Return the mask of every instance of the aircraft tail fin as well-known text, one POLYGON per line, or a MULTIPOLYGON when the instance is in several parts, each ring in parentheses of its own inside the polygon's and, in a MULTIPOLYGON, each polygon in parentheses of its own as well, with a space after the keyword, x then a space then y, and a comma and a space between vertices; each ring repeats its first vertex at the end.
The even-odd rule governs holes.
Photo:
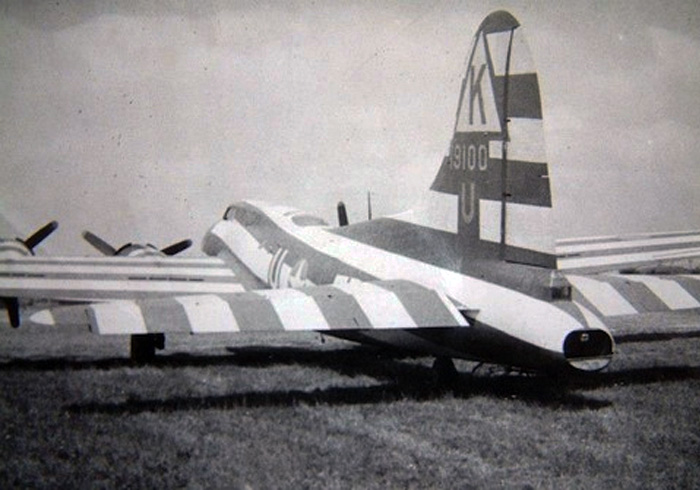
POLYGON ((449 150, 430 189, 431 200, 444 203, 432 208, 433 216, 428 216, 428 222, 447 222, 458 235, 459 252, 463 259, 489 258, 552 268, 556 267, 555 245, 552 230, 552 202, 546 153, 538 76, 519 22, 510 13, 499 11, 489 15, 481 24, 474 38, 461 88, 453 136, 449 150))

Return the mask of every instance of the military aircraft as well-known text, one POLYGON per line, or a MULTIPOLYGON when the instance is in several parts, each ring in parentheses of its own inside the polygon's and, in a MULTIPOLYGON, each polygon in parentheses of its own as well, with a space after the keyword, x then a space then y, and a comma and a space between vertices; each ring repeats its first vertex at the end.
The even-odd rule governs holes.
MULTIPOLYGON (((34 258, 20 254, 0 256, 0 297, 47 297, 84 303, 37 312, 30 319, 48 325, 83 323, 100 335, 132 335, 132 355, 149 357, 161 346, 159 334, 264 331, 317 331, 340 338, 435 356, 438 370, 449 373, 453 357, 537 371, 596 371, 608 366, 615 351, 615 339, 637 331, 638 318, 649 312, 700 312, 700 279, 691 275, 628 275, 600 273, 653 262, 661 251, 647 243, 622 245, 615 239, 593 239, 555 244, 552 228, 552 201, 538 76, 520 24, 511 14, 500 10, 487 16, 475 34, 461 88, 451 144, 421 205, 398 215, 349 224, 343 208, 338 228, 298 209, 247 200, 231 205, 203 238, 204 259, 166 257, 34 258)), ((698 235, 677 234, 654 238, 677 254, 697 252, 698 235)), ((643 334, 683 335, 697 331, 655 322, 643 334)))

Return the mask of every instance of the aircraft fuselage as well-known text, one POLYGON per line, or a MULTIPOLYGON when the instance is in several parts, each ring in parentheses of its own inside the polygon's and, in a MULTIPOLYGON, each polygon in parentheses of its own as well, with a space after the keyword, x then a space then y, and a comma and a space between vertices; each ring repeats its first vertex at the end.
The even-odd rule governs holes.
MULTIPOLYGON (((502 272, 496 281, 481 277, 477 266, 473 275, 464 273, 464 264, 435 264, 436 260, 424 261, 400 252, 400 236, 395 238, 395 251, 384 245, 372 244, 365 225, 363 238, 353 237, 352 226, 340 229, 330 227, 321 220, 293 209, 250 202, 243 202, 230 207, 223 220, 214 225, 206 235, 203 248, 207 254, 239 260, 259 282, 271 288, 296 288, 353 281, 406 280, 443 292, 460 307, 469 320, 470 326, 463 328, 437 328, 394 330, 351 330, 342 332, 341 336, 358 342, 375 343, 432 355, 469 359, 539 370, 551 370, 564 367, 585 370, 602 370, 609 362, 613 352, 613 340, 603 323, 589 311, 569 300, 546 299, 547 283, 531 286, 530 276, 544 282, 551 272, 544 270, 533 274, 533 267, 509 264, 510 272, 502 272), (509 274, 513 276, 512 284, 505 285, 509 274)), ((376 301, 392 301, 391 295, 377 287, 376 301)), ((389 230, 382 226, 382 242, 392 242, 389 230)), ((409 308, 420 308, 420 305, 405 305, 409 308)))

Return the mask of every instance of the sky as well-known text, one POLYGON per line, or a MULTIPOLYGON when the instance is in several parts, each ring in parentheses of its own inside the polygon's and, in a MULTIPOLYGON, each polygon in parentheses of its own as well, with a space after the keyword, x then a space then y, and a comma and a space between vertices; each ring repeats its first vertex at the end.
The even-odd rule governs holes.
POLYGON ((117 246, 130 241, 151 242, 161 247, 188 236, 196 242, 195 256, 203 235, 233 201, 255 199, 295 206, 336 222, 336 201, 346 201, 351 222, 366 218, 366 193, 371 190, 374 215, 389 215, 408 209, 430 185, 449 145, 468 48, 479 24, 492 10, 507 9, 521 22, 539 72, 558 238, 700 228, 700 7, 695 1, 543 2, 313 2, 42 1, 0 0, 0 234, 27 234, 53 218, 61 225, 46 247, 52 254, 96 254, 80 237, 81 230, 89 229, 117 246))

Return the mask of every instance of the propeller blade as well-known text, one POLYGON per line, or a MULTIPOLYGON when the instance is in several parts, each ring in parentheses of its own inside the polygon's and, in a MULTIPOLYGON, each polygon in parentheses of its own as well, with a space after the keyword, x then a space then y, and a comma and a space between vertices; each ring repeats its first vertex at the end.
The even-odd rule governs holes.
POLYGON ((31 252, 38 245, 58 228, 58 223, 55 221, 51 221, 35 232, 27 238, 22 241, 31 252))
POLYGON ((95 248, 103 254, 103 255, 110 256, 116 255, 117 251, 115 248, 102 239, 96 235, 88 231, 84 231, 82 234, 83 238, 95 248))
POLYGON ((340 201, 337 205, 337 210, 339 226, 343 227, 348 225, 348 220, 346 208, 344 202, 340 201))
POLYGON ((192 240, 186 239, 168 246, 162 249, 161 248, 161 252, 166 255, 171 256, 175 255, 187 249, 192 245, 192 240))

